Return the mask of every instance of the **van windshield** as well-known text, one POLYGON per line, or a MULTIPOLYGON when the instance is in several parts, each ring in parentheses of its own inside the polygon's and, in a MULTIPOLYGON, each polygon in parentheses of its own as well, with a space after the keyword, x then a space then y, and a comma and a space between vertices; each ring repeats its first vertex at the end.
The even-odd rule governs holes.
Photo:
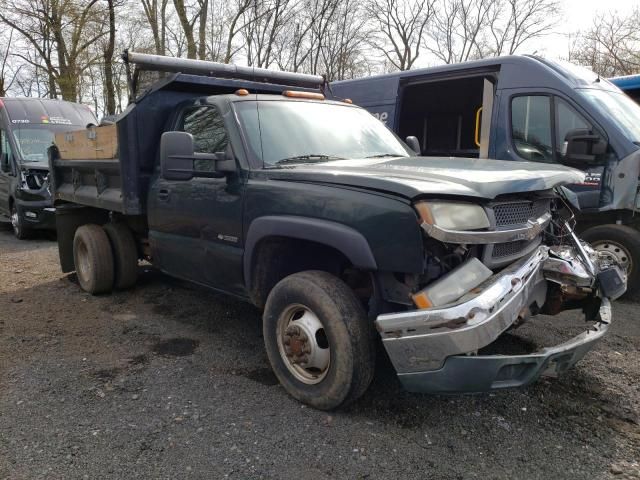
MULTIPOLYGON (((16 160, 20 163, 29 164, 29 166, 48 166, 48 149, 54 142, 55 134, 59 132, 64 132, 73 130, 74 126, 66 125, 28 124, 17 126, 13 125, 11 129, 17 147, 18 153, 16 160)), ((81 127, 74 127, 77 129, 83 128, 81 127)))
POLYGON ((578 89, 587 99, 592 104, 604 115, 608 117, 614 123, 619 125, 626 137, 633 142, 640 145, 640 106, 624 93, 597 89, 578 89))
POLYGON ((405 157, 410 156, 410 151, 387 127, 369 113, 359 108, 331 103, 300 101, 280 101, 236 102, 235 108, 239 118, 245 129, 249 145, 256 157, 262 159, 264 168, 299 163, 318 163, 344 159, 357 159, 388 156, 405 157))

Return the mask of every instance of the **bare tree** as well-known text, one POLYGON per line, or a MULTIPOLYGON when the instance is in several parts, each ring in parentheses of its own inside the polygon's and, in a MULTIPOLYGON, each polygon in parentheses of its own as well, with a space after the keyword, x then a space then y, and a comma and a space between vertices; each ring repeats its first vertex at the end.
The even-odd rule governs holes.
POLYGON ((372 47, 382 53, 387 60, 400 70, 407 70, 411 68, 420 54, 421 45, 424 32, 434 13, 435 0, 370 0, 367 6, 367 12, 375 23, 381 35, 374 36, 372 47))
POLYGON ((483 34, 489 25, 492 11, 497 0, 443 0, 434 15, 428 38, 424 39, 426 48, 440 60, 447 64, 461 62, 486 56, 486 51, 483 47, 483 34))
POLYGON ((245 41, 245 48, 248 66, 267 68, 275 61, 275 53, 276 39, 280 34, 286 22, 290 19, 292 11, 290 7, 291 0, 255 0, 246 13, 245 27, 242 33, 245 41))
POLYGON ((326 34, 322 56, 323 71, 329 81, 345 79, 365 75, 371 72, 371 63, 368 59, 368 40, 371 34, 371 29, 369 25, 366 9, 356 0, 343 0, 338 7, 332 26, 326 34))
POLYGON ((496 0, 492 7, 492 12, 490 16, 488 26, 489 34, 488 49, 483 56, 496 56, 516 53, 529 41, 547 34, 558 21, 560 8, 558 0, 496 0))
POLYGON ((569 60, 578 63, 589 66, 597 73, 603 76, 627 75, 640 72, 640 32, 637 27, 640 20, 640 8, 636 7, 630 14, 626 15, 615 13, 599 16, 594 22, 593 26, 587 31, 579 34, 570 48, 569 60))
POLYGON ((167 25, 167 12, 168 0, 141 0, 142 7, 152 34, 155 48, 155 53, 159 55, 166 55, 167 25))
POLYGON ((20 67, 17 68, 15 72, 11 72, 11 66, 9 63, 10 51, 12 43, 14 31, 10 28, 8 37, 2 39, 5 44, 4 49, 0 53, 0 97, 8 96, 6 95, 17 79, 19 73, 20 67))
MULTIPOLYGON (((101 54, 90 51, 92 46, 107 33, 102 27, 102 14, 98 6, 98 0, 85 0, 80 2, 72 0, 12 0, 8 5, 8 9, 2 9, 0 20, 18 31, 44 62, 48 71, 50 80, 55 80, 64 100, 76 101, 79 96, 78 86, 80 76, 101 54)), ((22 59, 28 63, 32 61, 28 56, 20 55, 22 59)), ((52 88, 53 97, 56 89, 52 88)))

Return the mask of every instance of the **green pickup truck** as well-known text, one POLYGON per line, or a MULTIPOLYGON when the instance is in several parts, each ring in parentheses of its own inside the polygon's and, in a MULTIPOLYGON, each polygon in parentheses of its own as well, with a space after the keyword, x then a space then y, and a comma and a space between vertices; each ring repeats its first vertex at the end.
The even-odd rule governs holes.
POLYGON ((176 70, 134 100, 116 122, 119 145, 117 160, 66 160, 53 147, 50 156, 61 265, 64 272, 76 271, 81 288, 96 294, 135 285, 138 260, 145 259, 164 272, 249 301, 263 310, 264 343, 272 368, 289 395, 318 409, 333 409, 361 397, 373 379, 377 346, 381 341, 404 386, 411 391, 439 393, 478 392, 527 385, 543 374, 562 372, 579 360, 606 332, 611 320, 610 301, 625 292, 626 280, 618 266, 577 239, 571 228, 571 217, 558 186, 579 182, 584 174, 561 166, 453 158, 420 158, 372 115, 346 101, 328 101, 320 92, 321 78, 263 71, 229 72, 229 66, 129 53, 128 61, 142 69, 176 70), (539 313, 554 315, 566 309, 581 309, 590 325, 586 331, 560 345, 521 355, 484 355, 482 350, 504 333, 539 313))

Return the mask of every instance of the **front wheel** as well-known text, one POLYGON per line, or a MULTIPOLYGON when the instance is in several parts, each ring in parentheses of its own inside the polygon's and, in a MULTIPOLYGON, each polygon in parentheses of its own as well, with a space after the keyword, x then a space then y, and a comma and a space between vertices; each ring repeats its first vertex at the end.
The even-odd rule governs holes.
POLYGON ((24 224, 24 220, 22 216, 15 205, 15 204, 11 205, 10 218, 14 234, 16 238, 22 240, 28 238, 28 231, 24 224))
POLYGON ((640 231, 625 225, 610 224, 593 227, 583 232, 581 238, 590 243, 595 250, 608 256, 620 265, 627 273, 627 293, 634 294, 640 292, 640 231))
POLYGON ((322 410, 330 410, 347 404, 359 398, 367 389, 373 377, 375 362, 375 349, 372 330, 362 306, 352 291, 343 281, 328 273, 319 271, 307 271, 288 276, 279 282, 270 293, 267 300, 263 320, 263 327, 266 350, 274 372, 287 392, 299 401, 322 410))

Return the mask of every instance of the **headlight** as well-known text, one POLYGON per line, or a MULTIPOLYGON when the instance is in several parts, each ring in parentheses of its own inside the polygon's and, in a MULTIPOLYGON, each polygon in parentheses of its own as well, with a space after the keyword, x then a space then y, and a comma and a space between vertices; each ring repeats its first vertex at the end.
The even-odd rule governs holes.
POLYGON ((435 225, 441 228, 451 230, 472 230, 490 228, 490 223, 484 209, 478 205, 467 203, 461 203, 437 201, 423 201, 415 204, 415 207, 418 212, 423 223, 431 225, 435 225))

